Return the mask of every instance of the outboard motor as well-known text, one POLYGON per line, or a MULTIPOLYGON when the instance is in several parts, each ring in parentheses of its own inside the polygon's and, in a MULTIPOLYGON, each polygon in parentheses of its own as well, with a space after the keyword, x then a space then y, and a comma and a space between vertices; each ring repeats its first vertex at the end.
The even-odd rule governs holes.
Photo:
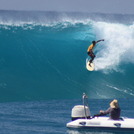
POLYGON ((83 105, 77 105, 73 107, 71 115, 72 119, 72 121, 78 119, 89 119, 90 117, 90 112, 88 104, 88 99, 87 101, 88 98, 84 92, 83 97, 83 105))

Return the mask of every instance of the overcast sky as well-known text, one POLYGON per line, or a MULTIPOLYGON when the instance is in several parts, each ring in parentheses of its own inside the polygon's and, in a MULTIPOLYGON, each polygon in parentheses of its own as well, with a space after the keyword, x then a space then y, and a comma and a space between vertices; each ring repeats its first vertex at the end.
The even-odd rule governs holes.
POLYGON ((92 12, 109 13, 115 13, 130 14, 134 14, 134 0, 0 0, 0 9, 9 10, 33 10, 50 11, 67 11, 72 12, 76 11, 81 12, 92 12))

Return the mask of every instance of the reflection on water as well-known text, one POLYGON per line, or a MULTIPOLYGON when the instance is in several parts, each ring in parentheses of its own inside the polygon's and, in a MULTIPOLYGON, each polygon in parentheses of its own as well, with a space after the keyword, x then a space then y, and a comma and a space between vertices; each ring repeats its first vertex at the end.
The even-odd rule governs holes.
POLYGON ((102 131, 98 131, 91 129, 93 130, 77 130, 73 129, 75 130, 69 129, 67 130, 67 134, 127 134, 131 133, 132 134, 131 132, 127 132, 121 131, 117 132, 109 131, 106 132, 105 130, 104 133, 102 129, 102 131))

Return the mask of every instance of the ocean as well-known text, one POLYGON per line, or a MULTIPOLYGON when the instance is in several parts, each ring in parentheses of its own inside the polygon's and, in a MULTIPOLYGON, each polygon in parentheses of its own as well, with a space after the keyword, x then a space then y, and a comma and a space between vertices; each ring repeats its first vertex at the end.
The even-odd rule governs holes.
MULTIPOLYGON (((133 104, 134 100, 134 82, 133 78, 134 74, 134 43, 134 15, 116 14, 86 13, 72 13, 37 11, 12 11, 0 10, 0 116, 0 130, 1 134, 49 134, 95 134, 100 132, 85 132, 71 131, 66 128, 66 123, 70 121, 70 115, 72 107, 76 104, 81 103, 81 97, 84 91, 88 96, 91 107, 90 108, 93 114, 97 113, 101 108, 105 109, 109 106, 109 102, 113 99, 119 99, 122 110, 122 115, 128 117, 134 118, 133 112, 134 110, 133 104), (105 41, 98 43, 95 49, 95 53, 96 57, 94 61, 95 66, 95 70, 91 72, 87 71, 86 67, 87 49, 93 40, 98 40, 100 39, 105 39, 105 41)), ((112 134, 115 132, 101 132, 106 134, 112 134)))

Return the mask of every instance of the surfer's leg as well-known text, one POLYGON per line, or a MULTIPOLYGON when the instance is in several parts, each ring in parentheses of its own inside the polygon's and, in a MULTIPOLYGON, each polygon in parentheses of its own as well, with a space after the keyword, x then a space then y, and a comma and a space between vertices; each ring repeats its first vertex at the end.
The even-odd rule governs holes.
POLYGON ((92 56, 89 62, 89 66, 91 67, 91 63, 92 63, 94 58, 92 56))
POLYGON ((96 56, 95 56, 93 52, 91 56, 90 55, 91 59, 90 62, 91 64, 96 56))
POLYGON ((91 67, 91 62, 89 62, 89 66, 91 67))
POLYGON ((93 59, 92 57, 89 62, 92 63, 93 59))
POLYGON ((92 52, 88 52, 88 54, 91 58, 89 62, 89 66, 91 67, 91 63, 92 63, 95 57, 94 53, 92 52))

